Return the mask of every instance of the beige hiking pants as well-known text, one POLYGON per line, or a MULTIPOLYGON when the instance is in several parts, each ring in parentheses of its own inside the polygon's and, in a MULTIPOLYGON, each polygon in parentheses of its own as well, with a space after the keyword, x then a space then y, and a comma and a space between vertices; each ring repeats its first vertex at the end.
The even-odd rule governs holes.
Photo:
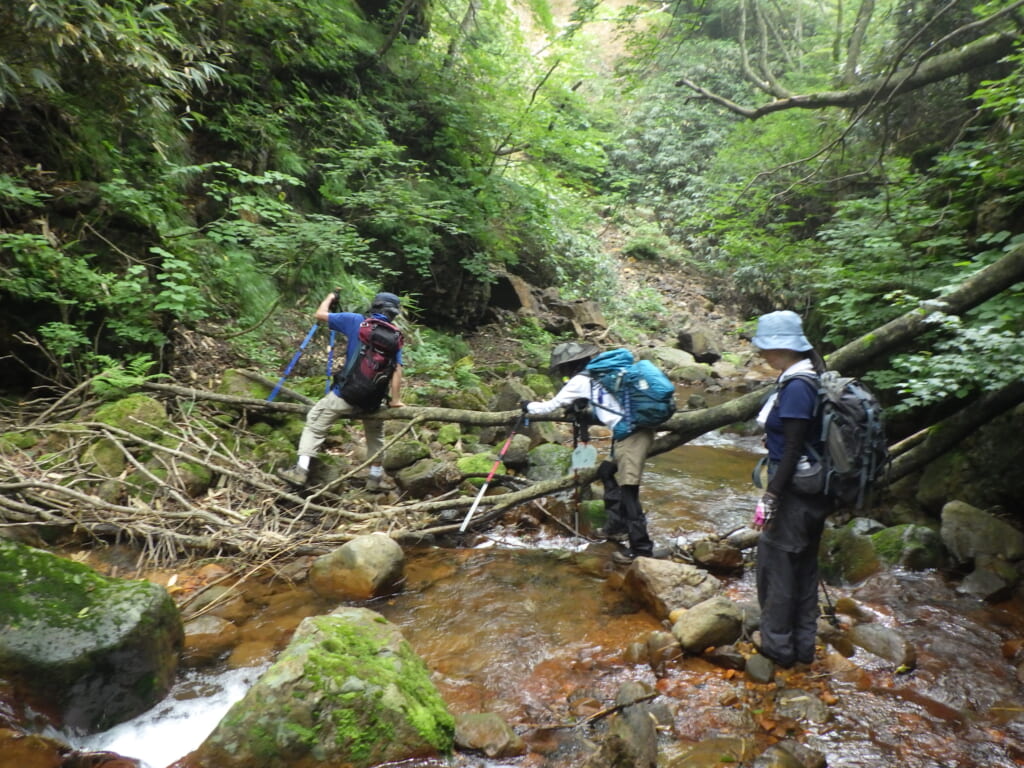
MULTIPOLYGON (((362 412, 331 391, 318 401, 307 414, 305 425, 299 440, 298 452, 300 456, 315 456, 319 451, 331 428, 338 420, 358 414, 362 412)), ((370 420, 362 420, 366 442, 367 457, 375 456, 381 449, 384 442, 384 422, 378 419, 370 420)), ((372 463, 379 465, 382 461, 382 456, 378 456, 372 463)))
POLYGON ((616 474, 616 479, 619 485, 640 485, 643 471, 643 466, 649 449, 654 439, 655 433, 653 429, 640 429, 620 441, 615 441, 614 452, 618 467, 616 474))

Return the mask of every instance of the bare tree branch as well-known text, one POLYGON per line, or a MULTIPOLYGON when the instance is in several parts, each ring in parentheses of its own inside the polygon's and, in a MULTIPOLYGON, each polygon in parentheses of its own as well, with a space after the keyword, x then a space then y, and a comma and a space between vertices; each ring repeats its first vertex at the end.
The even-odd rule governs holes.
POLYGON ((995 62, 1013 52, 1018 35, 1014 33, 996 33, 972 42, 954 50, 933 57, 919 64, 888 75, 870 80, 858 86, 844 90, 822 92, 785 97, 755 108, 745 107, 709 91, 687 78, 678 79, 675 85, 689 88, 705 98, 749 119, 756 119, 771 113, 792 109, 853 108, 875 101, 879 101, 926 86, 995 62))

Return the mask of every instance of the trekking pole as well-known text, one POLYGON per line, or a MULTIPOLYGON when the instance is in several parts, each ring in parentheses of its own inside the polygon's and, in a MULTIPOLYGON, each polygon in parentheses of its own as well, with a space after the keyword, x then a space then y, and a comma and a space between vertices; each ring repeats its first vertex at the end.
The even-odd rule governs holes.
POLYGON ((828 592, 825 587, 825 583, 823 579, 819 579, 820 585, 825 598, 826 604, 828 608, 828 612, 827 616, 830 623, 835 627, 839 627, 839 622, 836 616, 834 605, 832 603, 828 592))
POLYGON ((512 439, 521 425, 528 425, 528 421, 526 418, 526 412, 524 409, 510 431, 486 479, 463 521, 459 529, 460 533, 464 533, 487 488, 510 445, 512 439))
POLYGON ((325 395, 330 392, 332 383, 333 356, 335 344, 336 331, 332 330, 331 329, 329 337, 326 370, 325 395))
POLYGON ((314 335, 318 328, 318 324, 315 322, 291 360, 280 379, 275 386, 266 400, 273 401, 276 397, 285 381, 298 361, 308 344, 314 335))

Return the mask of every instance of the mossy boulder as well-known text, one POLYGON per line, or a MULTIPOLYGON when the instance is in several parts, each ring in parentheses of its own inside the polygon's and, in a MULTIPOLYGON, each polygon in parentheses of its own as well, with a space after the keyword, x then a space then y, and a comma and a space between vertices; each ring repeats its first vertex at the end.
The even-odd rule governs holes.
POLYGON ((823 578, 831 582, 857 583, 882 570, 883 564, 870 535, 876 531, 866 530, 856 518, 840 528, 826 528, 822 538, 819 554, 820 567, 823 578))
POLYGON ((461 425, 452 423, 447 423, 438 427, 436 435, 437 442, 443 445, 450 446, 456 445, 462 438, 462 434, 461 425))
POLYGON ((20 700, 26 702, 48 722, 82 733, 97 732, 141 714, 163 699, 173 682, 184 635, 179 612, 164 588, 146 581, 129 581, 106 578, 84 565, 0 538, 0 677, 9 682, 20 700))
POLYGON ((569 447, 553 443, 546 443, 531 449, 529 456, 529 465, 526 474, 529 479, 536 481, 555 479, 563 476, 569 473, 571 464, 571 451, 569 447))
POLYGON ((36 446, 42 439, 42 435, 38 432, 33 430, 28 430, 24 431, 11 431, 0 434, 0 451, 10 448, 21 450, 29 450, 36 446))
POLYGON ((271 390, 264 384, 247 375, 245 371, 237 369, 227 369, 222 373, 221 380, 216 389, 217 393, 235 397, 259 400, 266 400, 271 390))
POLYGON ((462 475, 459 469, 454 463, 434 458, 425 458, 399 471, 395 476, 398 486, 415 498, 425 498, 435 494, 445 492, 449 490, 460 482, 462 475))
POLYGON ((436 404, 446 408, 475 411, 484 411, 488 410, 489 393, 477 388, 472 389, 460 389, 443 393, 440 397, 440 402, 436 404))
MULTIPOLYGON (((481 486, 494 465, 497 455, 486 452, 461 457, 457 460, 456 464, 463 477, 474 475, 479 475, 483 477, 468 477, 468 483, 477 487, 481 486)), ((503 464, 499 463, 495 472, 498 476, 507 474, 507 470, 503 464)))
POLYGON ((120 400, 100 406, 94 414, 93 420, 112 426, 151 441, 157 441, 170 424, 165 407, 158 400, 142 394, 134 394, 120 400))
POLYGON ((970 563, 980 556, 998 557, 1010 562, 1024 561, 1024 532, 1009 519, 1002 518, 955 499, 943 507, 941 517, 941 538, 954 560, 959 563, 970 563))
POLYGON ((546 399, 552 396, 556 390, 553 382, 550 376, 538 373, 529 373, 524 376, 523 381, 535 395, 538 399, 546 399))
POLYGON ((870 536, 876 553, 881 560, 890 565, 898 565, 914 570, 921 570, 941 567, 945 560, 945 548, 938 532, 925 526, 912 524, 903 524, 889 527, 870 536))
POLYGON ((391 445, 386 451, 382 462, 386 471, 391 472, 410 466, 420 460, 430 456, 430 448, 424 443, 417 440, 404 440, 391 445))
POLYGON ((187 765, 208 768, 361 768, 405 760, 434 758, 452 752, 455 722, 430 678, 429 672, 396 627, 377 613, 366 608, 343 607, 327 615, 311 617, 302 622, 288 647, 222 720, 200 747, 185 759, 187 765))
POLYGON ((114 441, 107 438, 101 438, 89 444, 83 452, 81 459, 83 464, 92 465, 95 472, 109 478, 118 476, 126 468, 127 460, 123 452, 114 441))
POLYGON ((215 476, 211 469, 205 465, 192 462, 179 462, 176 466, 176 476, 186 494, 193 498, 198 498, 207 492, 212 484, 215 476))

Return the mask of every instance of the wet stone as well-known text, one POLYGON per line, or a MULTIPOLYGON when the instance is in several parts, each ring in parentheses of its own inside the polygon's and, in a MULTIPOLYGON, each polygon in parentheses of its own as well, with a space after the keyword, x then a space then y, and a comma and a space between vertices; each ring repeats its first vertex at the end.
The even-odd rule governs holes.
POLYGON ((747 677, 753 682, 763 684, 772 682, 774 675, 774 663, 766 657, 760 654, 755 654, 747 658, 745 670, 747 677))
POLYGON ((797 720, 802 720, 817 723, 825 723, 830 717, 830 713, 827 707, 816 695, 800 689, 788 688, 779 692, 776 699, 776 710, 780 715, 797 720))

